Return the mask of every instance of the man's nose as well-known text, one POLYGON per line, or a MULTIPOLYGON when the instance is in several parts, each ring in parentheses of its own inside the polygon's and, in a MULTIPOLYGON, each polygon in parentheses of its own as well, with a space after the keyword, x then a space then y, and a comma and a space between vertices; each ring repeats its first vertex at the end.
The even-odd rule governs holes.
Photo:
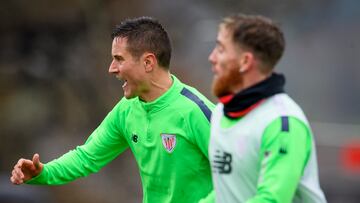
POLYGON ((216 59, 215 53, 215 49, 213 49, 208 58, 208 60, 212 63, 210 64, 214 64, 216 59))
POLYGON ((113 60, 110 65, 109 68, 108 72, 111 74, 113 73, 117 73, 118 71, 118 69, 114 60, 113 60))

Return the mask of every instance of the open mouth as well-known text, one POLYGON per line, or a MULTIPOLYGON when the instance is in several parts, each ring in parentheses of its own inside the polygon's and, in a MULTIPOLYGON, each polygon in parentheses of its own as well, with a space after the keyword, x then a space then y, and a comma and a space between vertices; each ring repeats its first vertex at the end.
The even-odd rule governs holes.
POLYGON ((118 79, 118 80, 123 82, 122 88, 123 87, 124 88, 127 84, 127 80, 122 78, 118 76, 115 77, 118 79))
POLYGON ((123 80, 124 82, 122 86, 124 88, 127 84, 127 80, 123 80))

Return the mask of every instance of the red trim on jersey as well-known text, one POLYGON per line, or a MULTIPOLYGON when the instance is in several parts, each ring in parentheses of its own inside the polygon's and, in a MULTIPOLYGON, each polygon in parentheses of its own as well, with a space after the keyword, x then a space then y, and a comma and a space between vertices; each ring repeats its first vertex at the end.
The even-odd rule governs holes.
POLYGON ((230 94, 230 95, 223 96, 219 98, 219 101, 224 104, 226 104, 230 102, 234 96, 234 94, 230 94))
POLYGON ((259 101, 247 108, 241 111, 235 112, 231 112, 227 113, 229 114, 229 116, 237 118, 241 117, 245 115, 250 112, 250 111, 254 109, 258 106, 263 102, 266 100, 264 99, 263 99, 259 101))

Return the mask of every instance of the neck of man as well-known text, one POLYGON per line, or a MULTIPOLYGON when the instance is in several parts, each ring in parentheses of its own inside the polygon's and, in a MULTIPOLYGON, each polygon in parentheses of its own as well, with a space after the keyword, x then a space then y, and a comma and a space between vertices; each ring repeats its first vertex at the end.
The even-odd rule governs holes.
POLYGON ((157 68, 149 74, 148 90, 146 91, 141 95, 140 96, 141 100, 145 101, 146 102, 151 102, 155 100, 165 93, 172 85, 173 83, 170 72, 167 70, 161 68, 157 68))
POLYGON ((250 71, 244 74, 241 85, 238 86, 233 89, 233 93, 235 94, 239 92, 249 88, 253 86, 271 76, 271 72, 266 74, 262 73, 259 71, 252 70, 254 71, 250 71))

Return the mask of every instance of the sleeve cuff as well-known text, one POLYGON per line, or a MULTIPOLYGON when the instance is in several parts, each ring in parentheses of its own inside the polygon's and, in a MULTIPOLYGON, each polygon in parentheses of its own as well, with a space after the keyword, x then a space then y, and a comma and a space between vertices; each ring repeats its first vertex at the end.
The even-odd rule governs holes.
POLYGON ((44 164, 43 170, 42 170, 40 174, 25 182, 27 184, 32 184, 37 185, 35 184, 41 185, 39 184, 44 184, 46 183, 47 175, 46 165, 44 164))

